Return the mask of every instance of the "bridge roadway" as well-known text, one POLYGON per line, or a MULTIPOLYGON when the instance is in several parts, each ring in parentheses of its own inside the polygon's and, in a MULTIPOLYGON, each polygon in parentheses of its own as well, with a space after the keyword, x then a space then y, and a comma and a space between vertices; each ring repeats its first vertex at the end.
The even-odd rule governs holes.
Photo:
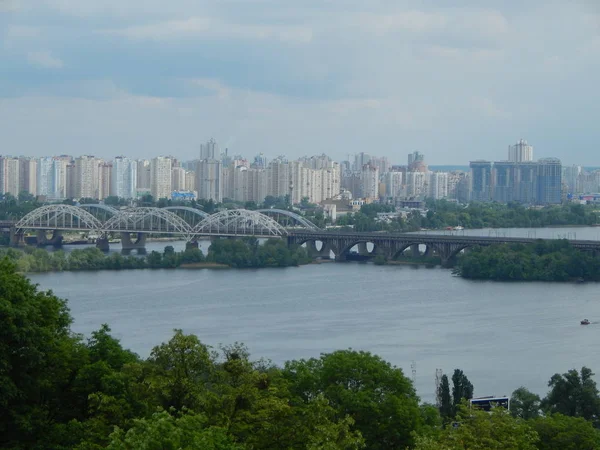
MULTIPOLYGON (((426 245, 426 254, 430 254, 432 251, 440 257, 443 265, 450 265, 457 254, 464 249, 476 246, 487 246, 495 244, 510 243, 532 244, 541 239, 533 238, 466 236, 417 233, 394 233, 327 231, 301 230, 290 230, 287 235, 288 245, 300 245, 305 244, 313 256, 328 258, 333 253, 337 261, 345 261, 353 247, 358 246, 358 253, 364 256, 375 256, 380 254, 389 259, 395 258, 410 247, 415 254, 419 254, 419 245, 426 245), (373 245, 372 251, 366 250, 369 243, 373 245), (317 247, 317 242, 321 242, 321 248, 317 247)), ((568 240, 571 246, 578 249, 600 253, 600 241, 590 240, 568 240)))

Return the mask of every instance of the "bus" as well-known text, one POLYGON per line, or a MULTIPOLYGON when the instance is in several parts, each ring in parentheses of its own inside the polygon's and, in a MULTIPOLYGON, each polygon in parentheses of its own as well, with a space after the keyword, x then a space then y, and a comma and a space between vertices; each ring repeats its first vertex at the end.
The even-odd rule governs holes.
POLYGON ((470 406, 482 410, 486 411, 490 411, 492 407, 501 407, 510 410, 510 398, 505 396, 498 397, 496 396, 489 396, 487 397, 482 397, 474 398, 470 400, 470 406))

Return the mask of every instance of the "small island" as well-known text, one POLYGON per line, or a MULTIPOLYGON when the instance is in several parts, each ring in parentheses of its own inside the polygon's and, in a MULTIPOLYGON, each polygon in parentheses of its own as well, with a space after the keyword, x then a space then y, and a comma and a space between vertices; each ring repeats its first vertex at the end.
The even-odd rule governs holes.
POLYGON ((133 255, 125 256, 119 253, 105 253, 94 247, 65 252, 61 250, 50 252, 44 249, 32 247, 21 249, 2 249, 0 256, 7 258, 15 264, 20 273, 75 271, 151 269, 195 268, 252 268, 296 266, 313 262, 303 247, 288 247, 284 241, 277 239, 270 239, 260 244, 257 238, 244 238, 242 239, 217 239, 213 241, 206 255, 196 247, 177 252, 173 246, 166 246, 163 252, 153 251, 145 255, 133 255))
POLYGON ((589 252, 573 249, 567 240, 540 240, 533 244, 510 244, 494 245, 487 247, 478 247, 471 249, 460 256, 454 269, 453 273, 464 278, 471 279, 503 281, 555 281, 559 282, 574 281, 600 281, 600 259, 589 252))

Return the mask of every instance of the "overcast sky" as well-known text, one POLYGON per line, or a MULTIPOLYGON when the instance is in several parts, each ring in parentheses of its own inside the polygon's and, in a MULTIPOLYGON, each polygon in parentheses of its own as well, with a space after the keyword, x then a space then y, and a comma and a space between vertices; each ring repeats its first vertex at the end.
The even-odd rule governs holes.
POLYGON ((558 156, 566 164, 600 165, 600 2, 593 0, 487 0, 368 0, 0 0, 0 154, 26 155, 91 154, 107 158, 122 154, 135 158, 171 154, 185 160, 197 157, 199 144, 213 136, 221 146, 249 157, 261 151, 271 158, 282 153, 290 158, 325 153, 339 160, 360 151, 389 157, 392 162, 405 164, 407 152, 420 150, 430 164, 466 164, 473 159, 506 160, 508 145, 524 137, 534 146, 534 157, 558 156))

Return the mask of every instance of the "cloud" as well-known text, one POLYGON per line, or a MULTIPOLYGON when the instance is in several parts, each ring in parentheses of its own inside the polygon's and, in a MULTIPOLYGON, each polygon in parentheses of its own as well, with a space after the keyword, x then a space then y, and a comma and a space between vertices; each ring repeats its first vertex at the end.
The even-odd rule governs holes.
POLYGON ((289 26, 261 25, 251 25, 228 23, 209 17, 191 17, 183 20, 173 20, 144 25, 135 25, 120 29, 103 30, 105 34, 121 36, 137 40, 155 40, 155 41, 210 37, 214 38, 253 39, 259 40, 274 39, 279 41, 288 42, 309 43, 312 39, 312 30, 309 28, 289 26))
POLYGON ((63 61, 58 58, 53 56, 50 52, 46 51, 39 51, 35 52, 29 52, 27 55, 27 61, 32 65, 40 68, 49 69, 60 69, 64 67, 63 61))

